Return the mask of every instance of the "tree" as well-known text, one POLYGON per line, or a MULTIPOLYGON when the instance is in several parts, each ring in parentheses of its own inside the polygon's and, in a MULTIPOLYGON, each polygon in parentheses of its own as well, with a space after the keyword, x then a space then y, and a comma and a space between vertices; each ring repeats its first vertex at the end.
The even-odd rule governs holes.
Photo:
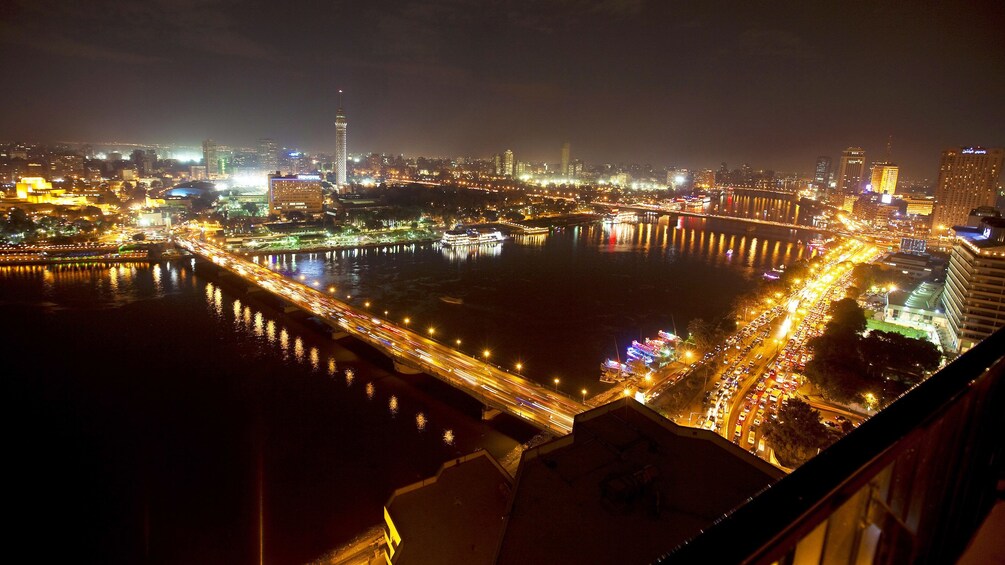
POLYGON ((257 203, 253 202, 246 202, 242 204, 242 207, 248 215, 253 217, 258 215, 259 207, 257 203))
POLYGON ((819 412, 808 404, 798 399, 792 399, 779 411, 777 420, 767 422, 765 426, 765 436, 773 449, 780 463, 789 468, 798 467, 814 456, 821 449, 827 446, 833 438, 831 434, 821 421, 819 412))
POLYGON ((858 335, 865 331, 867 325, 864 311, 853 298, 845 298, 832 303, 830 309, 831 320, 828 323, 826 330, 829 333, 836 333, 846 335, 858 335))
POLYGON ((692 342, 697 350, 703 353, 711 348, 715 342, 715 332, 713 326, 707 322, 702 318, 695 318, 690 320, 687 327, 688 331, 688 340, 692 342))

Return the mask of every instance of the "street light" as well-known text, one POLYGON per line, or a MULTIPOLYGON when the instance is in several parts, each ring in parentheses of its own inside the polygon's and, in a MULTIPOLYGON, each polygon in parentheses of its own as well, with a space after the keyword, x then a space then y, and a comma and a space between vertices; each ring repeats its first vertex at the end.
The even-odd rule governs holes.
POLYGON ((583 388, 581 391, 583 399, 583 404, 585 404, 585 397, 587 393, 587 389, 583 388))
POLYGON ((517 362, 516 365, 516 370, 519 371, 517 372, 522 371, 523 366, 521 362, 517 362))
POLYGON ((371 307, 370 306, 370 302, 369 301, 365 301, 367 302, 364 302, 364 306, 367 308, 371 307))
POLYGON ((435 328, 431 327, 429 328, 428 329, 428 333, 431 337, 432 336, 435 334, 435 328))
POLYGON ((403 321, 406 326, 410 323, 410 318, 406 317, 403 321))
POLYGON ((558 386, 560 382, 560 379, 558 378, 554 378, 555 390, 558 391, 558 386))
POLYGON ((487 359, 490 357, 490 351, 487 349, 486 348, 483 352, 483 356, 486 360, 487 359))

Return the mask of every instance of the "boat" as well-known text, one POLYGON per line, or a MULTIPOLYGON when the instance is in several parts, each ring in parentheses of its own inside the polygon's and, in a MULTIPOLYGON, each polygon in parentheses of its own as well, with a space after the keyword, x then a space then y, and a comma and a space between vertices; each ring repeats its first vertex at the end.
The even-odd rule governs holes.
POLYGON ((454 229, 445 231, 441 239, 441 243, 445 246, 454 247, 499 243, 505 240, 506 236, 497 229, 484 232, 471 228, 465 229, 462 225, 457 225, 454 229))
POLYGON ((446 296, 440 296, 440 300, 446 303, 459 305, 463 303, 463 299, 458 297, 446 296))
POLYGON ((607 223, 613 224, 628 223, 633 223, 638 221, 638 217, 636 213, 632 212, 623 211, 621 212, 615 212, 604 217, 604 222, 607 223))

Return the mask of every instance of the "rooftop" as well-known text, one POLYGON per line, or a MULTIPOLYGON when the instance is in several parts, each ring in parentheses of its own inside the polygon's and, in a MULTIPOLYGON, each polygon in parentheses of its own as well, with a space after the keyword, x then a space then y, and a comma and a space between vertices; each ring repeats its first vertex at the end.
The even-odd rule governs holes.
POLYGON ((592 562, 600 563, 642 563, 654 560, 666 549, 694 535, 783 476, 782 472, 710 431, 678 426, 628 397, 576 416, 573 433, 525 453, 516 480, 515 491, 498 557, 498 563, 592 562))
POLYGON ((395 553, 394 564, 427 563, 435 556, 434 562, 441 564, 465 564, 492 563, 503 523, 503 518, 509 497, 511 482, 509 475, 483 450, 445 463, 434 477, 396 490, 386 505, 386 511, 401 534, 401 543, 395 553))

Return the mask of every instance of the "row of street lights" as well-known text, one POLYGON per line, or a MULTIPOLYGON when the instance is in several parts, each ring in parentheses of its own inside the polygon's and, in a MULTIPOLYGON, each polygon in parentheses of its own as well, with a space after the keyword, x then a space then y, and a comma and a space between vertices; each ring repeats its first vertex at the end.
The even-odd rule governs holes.
MULTIPOLYGON (((491 351, 485 348, 482 352, 482 356, 487 362, 491 355, 491 351)), ((426 330, 430 338, 434 337, 436 333, 436 328, 431 326, 426 330)), ((518 361, 515 365, 515 368, 518 373, 522 373, 524 367, 523 363, 518 361)), ((410 317, 403 317, 403 325, 407 328, 411 322, 410 317)), ((555 391, 558 392, 560 382, 560 378, 554 378, 555 391)), ((588 390, 584 388, 581 392, 584 405, 588 390)), ((337 289, 333 286, 328 288, 329 294, 334 294, 337 289)), ((455 340, 455 345, 459 348, 463 342, 459 338, 455 340)), ((369 309, 372 304, 368 301, 364 301, 364 307, 369 309)), ((389 311, 385 310, 383 312, 385 318, 389 316, 389 311)), ((306 279, 305 275, 301 275, 299 280, 303 281, 306 279)), ((314 286, 319 286, 319 281, 314 281, 314 286)), ((346 294, 346 299, 351 299, 351 295, 346 294)))

